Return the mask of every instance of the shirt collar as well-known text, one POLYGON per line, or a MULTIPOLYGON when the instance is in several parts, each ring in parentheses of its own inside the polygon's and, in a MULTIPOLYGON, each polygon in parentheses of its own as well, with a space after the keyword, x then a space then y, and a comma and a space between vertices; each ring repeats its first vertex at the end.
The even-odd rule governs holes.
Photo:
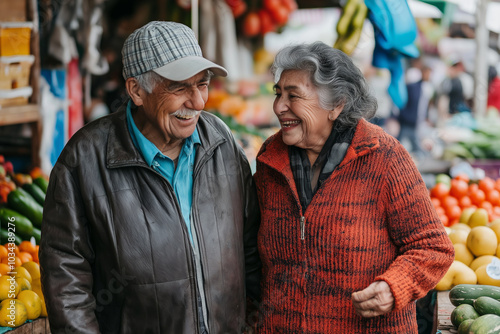
MULTIPOLYGON (((157 155, 161 157, 166 157, 156 146, 143 135, 137 127, 133 119, 131 109, 132 102, 133 101, 129 100, 126 111, 128 129, 135 147, 141 152, 146 162, 149 166, 153 166, 153 162, 157 155)), ((187 154, 191 154, 195 144, 201 144, 201 143, 197 128, 196 128, 192 135, 185 140, 183 147, 184 152, 187 154)))

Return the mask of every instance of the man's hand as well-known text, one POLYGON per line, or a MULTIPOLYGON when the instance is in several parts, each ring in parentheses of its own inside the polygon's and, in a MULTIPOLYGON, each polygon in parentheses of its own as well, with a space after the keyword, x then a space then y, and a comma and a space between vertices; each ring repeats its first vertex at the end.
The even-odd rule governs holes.
POLYGON ((384 281, 375 281, 363 290, 352 293, 352 300, 356 313, 361 316, 368 318, 378 316, 389 312, 393 309, 394 303, 394 298, 388 284, 384 281))

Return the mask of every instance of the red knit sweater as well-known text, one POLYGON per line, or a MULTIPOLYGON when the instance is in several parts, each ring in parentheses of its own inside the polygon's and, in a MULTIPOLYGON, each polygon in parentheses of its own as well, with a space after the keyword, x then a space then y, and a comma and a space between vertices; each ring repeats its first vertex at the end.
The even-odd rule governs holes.
POLYGON ((454 259, 453 247, 432 205, 425 185, 409 154, 395 139, 367 121, 361 120, 343 161, 316 193, 306 211, 302 212, 289 161, 288 148, 282 141, 281 131, 267 140, 259 153, 255 177, 258 189, 262 218, 258 242, 263 265, 262 295, 260 333, 418 333, 414 300, 422 297, 437 284, 454 259), (356 315, 351 300, 351 293, 365 288, 375 280, 384 280, 389 284, 395 299, 395 306, 392 312, 382 316, 366 319, 356 315), (304 220, 301 229, 301 216, 304 220))

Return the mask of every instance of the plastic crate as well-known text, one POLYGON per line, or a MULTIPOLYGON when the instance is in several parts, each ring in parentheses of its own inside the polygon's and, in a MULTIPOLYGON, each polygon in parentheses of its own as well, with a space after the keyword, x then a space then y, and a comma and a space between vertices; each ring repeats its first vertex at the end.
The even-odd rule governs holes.
POLYGON ((496 180, 500 178, 500 160, 496 160, 482 159, 480 160, 475 160, 471 162, 471 166, 474 168, 479 168, 485 171, 485 176, 487 176, 496 180))
POLYGON ((0 56, 7 56, 30 55, 30 49, 31 31, 33 27, 33 22, 0 22, 0 56))

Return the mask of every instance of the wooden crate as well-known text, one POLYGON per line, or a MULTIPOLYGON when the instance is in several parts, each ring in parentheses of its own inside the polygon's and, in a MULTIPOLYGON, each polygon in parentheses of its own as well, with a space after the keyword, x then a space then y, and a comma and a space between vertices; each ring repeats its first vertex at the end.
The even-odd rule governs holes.
POLYGON ((13 330, 6 333, 10 334, 51 334, 50 329, 49 322, 47 318, 39 318, 37 319, 36 319, 32 322, 27 322, 19 327, 13 330))
POLYGON ((0 57, 0 90, 8 89, 12 89, 26 87, 30 85, 30 71, 32 66, 34 62, 34 56, 30 55, 28 56, 0 57))
POLYGON ((21 22, 27 20, 27 15, 26 1, 14 0, 0 0, 0 21, 14 21, 21 22))

